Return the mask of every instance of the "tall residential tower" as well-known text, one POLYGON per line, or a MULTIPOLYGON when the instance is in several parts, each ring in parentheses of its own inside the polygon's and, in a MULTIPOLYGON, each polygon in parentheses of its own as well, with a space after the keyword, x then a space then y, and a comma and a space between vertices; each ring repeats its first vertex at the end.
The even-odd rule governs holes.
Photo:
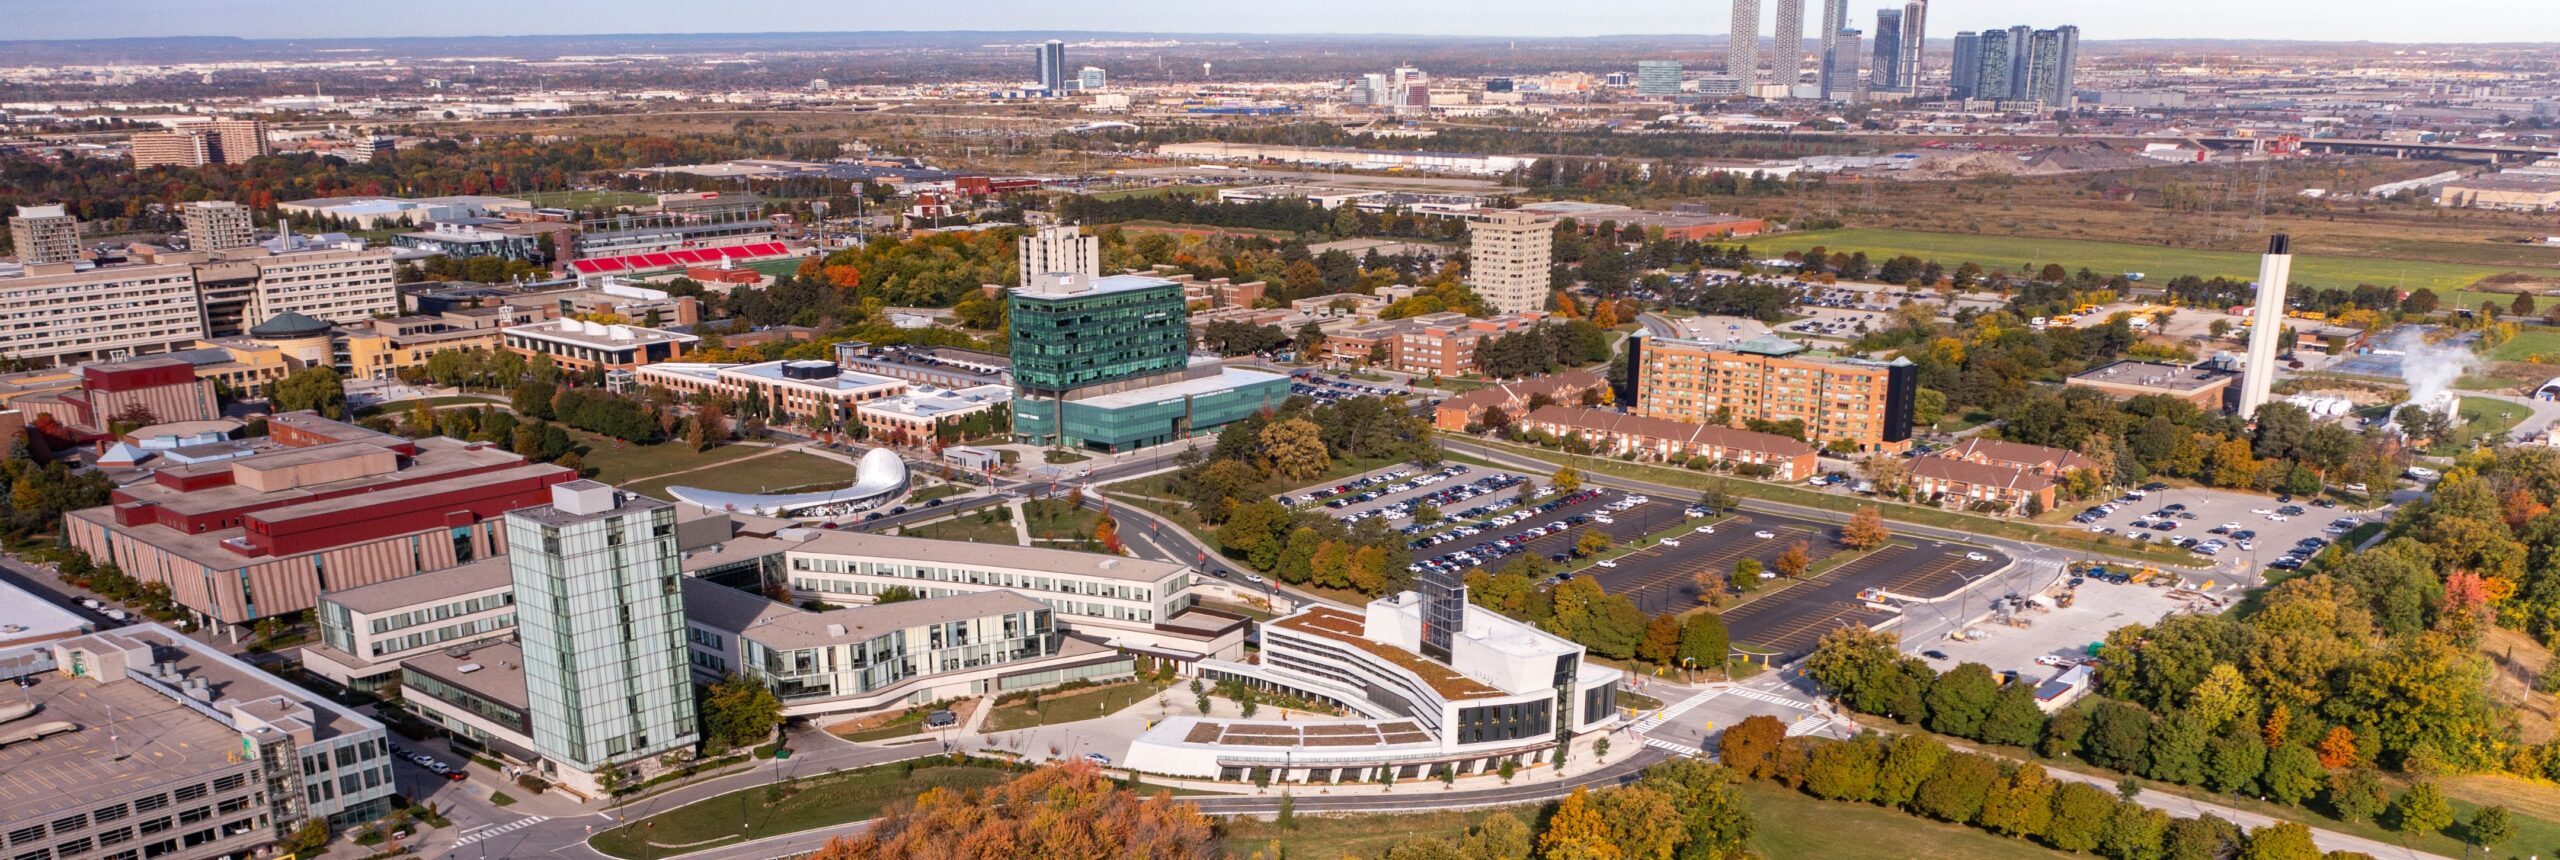
POLYGON ((1076 225, 1049 225, 1040 227, 1018 239, 1018 284, 1029 285, 1039 275, 1051 273, 1075 273, 1087 278, 1100 277, 1098 237, 1085 235, 1076 225))
POLYGON ((1771 71, 1776 82, 1791 88, 1801 81, 1804 69, 1805 44, 1803 14, 1804 0, 1778 0, 1777 6, 1771 71))
POLYGON ((1919 86, 1924 55, 1925 33, 1928 4, 1926 0, 1909 0, 1904 7, 1901 18, 1900 47, 1902 54, 1897 66, 1897 79, 1900 88, 1916 94, 1919 86))
POLYGON ((530 733, 548 778, 603 782, 598 775, 613 768, 648 767, 659 754, 691 747, 698 739, 690 670, 673 505, 581 479, 552 487, 552 504, 508 512, 504 517, 526 688, 530 733))
POLYGON ((1888 92, 1903 89, 1902 63, 1905 55, 1901 47, 1903 32, 1903 9, 1879 9, 1877 13, 1870 81, 1870 90, 1888 92))
POLYGON ((78 261, 78 221, 60 204, 38 206, 21 205, 16 208, 16 215, 9 219, 10 233, 15 251, 20 262, 27 265, 40 265, 78 261))
POLYGON ((1556 221, 1550 216, 1517 210, 1496 210, 1469 224, 1469 261, 1466 284, 1498 313, 1519 313, 1546 309, 1550 290, 1552 251, 1556 221))
POLYGON ((1757 49, 1758 45, 1760 12, 1759 0, 1733 0, 1731 23, 1726 54, 1726 73, 1739 80, 1744 96, 1749 97, 1756 92, 1759 81, 1757 49))
POLYGON ((1041 88, 1053 94, 1065 91, 1069 73, 1066 64, 1064 42, 1052 39, 1042 44, 1038 50, 1038 78, 1041 88))

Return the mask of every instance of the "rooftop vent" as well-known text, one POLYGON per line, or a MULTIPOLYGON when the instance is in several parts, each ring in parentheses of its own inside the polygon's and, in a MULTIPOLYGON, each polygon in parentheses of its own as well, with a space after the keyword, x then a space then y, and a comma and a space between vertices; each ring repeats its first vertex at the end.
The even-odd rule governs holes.
POLYGON ((457 667, 458 674, 467 674, 479 671, 485 667, 477 663, 464 663, 457 667))

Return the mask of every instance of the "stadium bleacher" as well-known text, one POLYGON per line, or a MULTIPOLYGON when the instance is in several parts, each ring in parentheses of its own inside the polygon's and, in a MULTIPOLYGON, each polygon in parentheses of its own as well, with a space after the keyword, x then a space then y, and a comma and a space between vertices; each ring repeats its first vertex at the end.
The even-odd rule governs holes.
POLYGON ((768 242, 743 245, 665 251, 586 259, 571 261, 569 265, 577 274, 588 275, 627 273, 736 261, 740 262, 788 255, 792 253, 786 243, 768 242))

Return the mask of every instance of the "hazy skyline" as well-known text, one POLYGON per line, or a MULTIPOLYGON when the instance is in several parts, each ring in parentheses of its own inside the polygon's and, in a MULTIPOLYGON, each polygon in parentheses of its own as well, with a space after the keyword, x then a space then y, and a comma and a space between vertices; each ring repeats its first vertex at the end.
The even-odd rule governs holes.
MULTIPOLYGON (((1493 36, 1582 36, 1660 33, 1720 35, 1726 31, 1727 2, 1629 2, 1586 5, 1520 0, 1416 0, 1387 4, 1349 0, 1306 0, 1288 4, 1144 0, 1062 3, 1051 0, 981 0, 961 5, 732 0, 710 5, 684 0, 451 0, 426 6, 325 3, 305 0, 0 0, 0 19, 11 22, 0 38, 51 40, 155 36, 230 36, 266 38, 785 32, 888 30, 1068 30, 1178 33, 1371 34, 1493 36)), ((2404 43, 2522 41, 2518 36, 2560 37, 2560 4, 2485 0, 2442 0, 2416 15, 2405 3, 2347 0, 2313 4, 2235 3, 2224 0, 2152 0, 2140 4, 2034 0, 1940 0, 1931 7, 1931 36, 2013 24, 2078 24, 2091 40, 2161 38, 2291 39, 2404 43)), ((1853 16, 1865 30, 1882 0, 1862 0, 1853 16)))

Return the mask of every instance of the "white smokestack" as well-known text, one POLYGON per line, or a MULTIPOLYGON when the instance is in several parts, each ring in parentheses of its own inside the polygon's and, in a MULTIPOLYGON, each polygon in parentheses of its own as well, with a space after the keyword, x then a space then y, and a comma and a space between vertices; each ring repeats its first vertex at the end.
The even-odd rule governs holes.
POLYGON ((2253 418, 2258 408, 2268 402, 2283 328, 2287 287, 2289 283, 2291 259, 2288 235, 2277 234, 2271 237, 2268 250, 2262 261, 2243 377, 2239 413, 2244 420, 2253 418))

